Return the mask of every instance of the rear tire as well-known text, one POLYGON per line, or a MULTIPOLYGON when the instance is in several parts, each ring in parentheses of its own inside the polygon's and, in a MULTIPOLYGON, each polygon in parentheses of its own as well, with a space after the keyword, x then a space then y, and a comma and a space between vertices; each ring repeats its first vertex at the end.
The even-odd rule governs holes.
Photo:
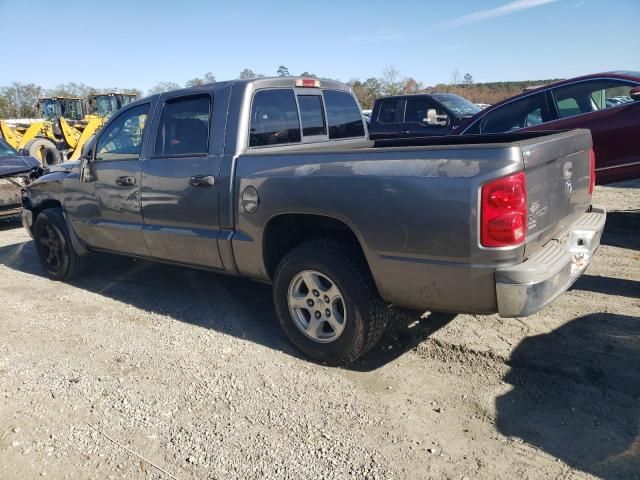
POLYGON ((348 365, 374 346, 383 334, 387 321, 385 305, 379 296, 366 264, 357 251, 337 242, 329 240, 317 240, 300 245, 288 253, 278 265, 273 286, 274 301, 279 322, 292 343, 306 355, 315 360, 330 365, 348 365))
POLYGON ((56 208, 50 208, 39 213, 36 219, 33 230, 37 253, 41 263, 50 278, 54 280, 70 280, 83 274, 87 267, 88 261, 87 256, 79 256, 73 248, 65 221, 60 210, 56 208))
POLYGON ((25 147, 29 152, 29 155, 39 160, 43 167, 47 167, 61 163, 62 159, 62 155, 58 150, 54 142, 46 138, 36 138, 28 143, 25 147))

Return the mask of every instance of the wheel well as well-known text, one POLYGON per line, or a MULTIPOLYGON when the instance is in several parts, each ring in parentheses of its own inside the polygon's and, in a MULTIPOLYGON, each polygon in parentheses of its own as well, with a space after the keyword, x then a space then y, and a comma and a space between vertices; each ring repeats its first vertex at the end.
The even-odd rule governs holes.
POLYGON ((44 201, 34 208, 32 208, 33 219, 34 225, 37 216, 40 212, 46 209, 53 208, 61 208, 61 204, 59 201, 55 200, 44 200, 44 201))
POLYGON ((265 229, 263 240, 263 250, 264 260, 268 275, 273 279, 277 266, 282 258, 291 250, 297 246, 308 241, 324 238, 335 240, 353 247, 355 252, 366 262, 364 253, 356 235, 348 225, 341 221, 331 217, 312 214, 283 214, 270 220, 265 229))

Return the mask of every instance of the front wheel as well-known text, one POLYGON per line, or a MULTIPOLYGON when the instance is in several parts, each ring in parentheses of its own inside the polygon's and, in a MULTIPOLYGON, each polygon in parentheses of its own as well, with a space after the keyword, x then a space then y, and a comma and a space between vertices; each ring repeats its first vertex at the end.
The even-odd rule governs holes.
POLYGON ((342 244, 328 240, 319 240, 300 245, 287 254, 279 264, 275 276, 273 291, 277 315, 282 328, 296 347, 314 360, 331 365, 345 365, 352 362, 376 344, 384 330, 387 318, 384 305, 378 294, 365 263, 355 251, 342 244))
POLYGON ((37 215, 33 230, 35 245, 41 263, 50 278, 57 280, 70 280, 82 274, 86 268, 87 262, 87 257, 79 256, 73 248, 63 216, 58 208, 45 209, 37 215))

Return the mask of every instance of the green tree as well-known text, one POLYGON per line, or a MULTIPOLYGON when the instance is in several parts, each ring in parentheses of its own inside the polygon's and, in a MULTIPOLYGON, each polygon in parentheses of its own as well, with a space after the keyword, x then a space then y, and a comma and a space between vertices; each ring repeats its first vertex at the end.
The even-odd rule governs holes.
POLYGON ((470 73, 466 73, 463 78, 465 86, 466 85, 471 85, 474 83, 472 75, 470 73))
POLYGON ((300 74, 301 77, 314 78, 319 78, 314 74, 306 71, 300 74))
POLYGON ((254 71, 248 68, 245 68, 240 72, 239 79, 246 79, 259 78, 264 76, 265 75, 255 73, 254 71))
POLYGON ((277 72, 278 76, 283 77, 291 76, 290 75, 290 73, 287 67, 283 65, 282 65, 278 68, 277 72))
POLYGON ((359 80, 352 80, 349 82, 360 104, 361 108, 366 109, 371 109, 375 100, 382 95, 382 85, 380 80, 374 77, 370 77, 363 82, 359 80))
POLYGON ((215 77, 211 72, 207 72, 202 78, 197 77, 187 81, 185 85, 186 87, 190 87, 204 85, 204 84, 213 83, 216 81, 215 77))
POLYGON ((148 95, 152 95, 154 94, 161 93, 181 88, 180 85, 174 82, 159 82, 153 87, 148 91, 148 95))

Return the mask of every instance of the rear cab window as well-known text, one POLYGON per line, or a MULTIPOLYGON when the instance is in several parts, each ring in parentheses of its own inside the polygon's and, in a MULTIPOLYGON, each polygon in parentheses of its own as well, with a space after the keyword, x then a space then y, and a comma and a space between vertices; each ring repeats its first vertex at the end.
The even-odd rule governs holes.
POLYGON ((350 92, 335 90, 325 90, 313 88, 276 88, 259 90, 254 95, 251 110, 249 147, 323 142, 335 140, 365 137, 364 121, 357 103, 350 92))
POLYGON ((257 91, 254 95, 251 112, 249 146, 255 147, 296 143, 301 142, 300 120, 295 95, 292 89, 267 89, 257 91))
POLYGON ((330 90, 325 90, 324 95, 329 127, 329 139, 340 139, 364 137, 365 132, 362 115, 358 106, 353 96, 349 92, 330 90))

